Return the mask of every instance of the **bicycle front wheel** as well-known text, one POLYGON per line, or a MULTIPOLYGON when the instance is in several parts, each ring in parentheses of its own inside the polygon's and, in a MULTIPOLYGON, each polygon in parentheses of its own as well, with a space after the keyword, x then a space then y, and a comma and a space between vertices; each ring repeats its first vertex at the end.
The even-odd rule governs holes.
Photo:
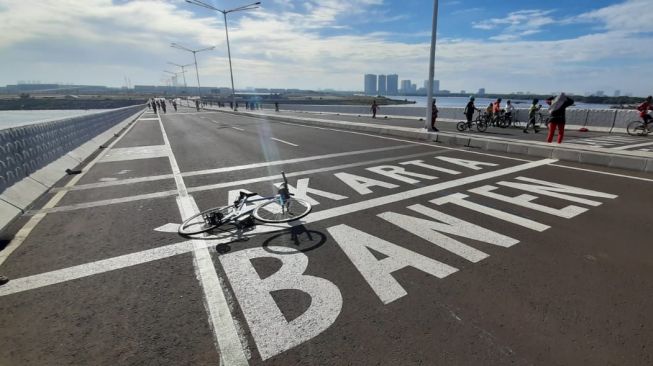
POLYGON ((281 204, 278 199, 271 200, 256 207, 252 213, 253 216, 258 220, 265 223, 282 223, 297 220, 309 214, 312 208, 311 204, 304 200, 292 197, 281 204))
POLYGON ((463 132, 465 131, 467 127, 467 123, 465 122, 460 122, 458 123, 457 123, 456 127, 458 131, 463 132))
POLYGON ((476 126, 478 131, 480 132, 484 132, 486 131, 488 126, 487 125, 485 122, 481 121, 479 121, 476 126))
POLYGON ((179 226, 178 231, 180 235, 186 236, 198 234, 210 231, 218 227, 226 222, 225 218, 228 218, 234 211, 234 206, 226 206, 224 207, 218 207, 209 209, 192 216, 186 220, 179 226))
POLYGON ((644 136, 648 134, 648 131, 643 122, 637 121, 633 121, 628 124, 627 128, 627 132, 629 135, 636 136, 644 136))

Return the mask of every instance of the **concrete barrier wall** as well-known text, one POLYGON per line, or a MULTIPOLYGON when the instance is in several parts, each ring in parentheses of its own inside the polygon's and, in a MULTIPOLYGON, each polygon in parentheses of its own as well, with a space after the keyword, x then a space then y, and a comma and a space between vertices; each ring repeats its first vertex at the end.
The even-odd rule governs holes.
MULTIPOLYGON (((629 122, 639 119, 638 111, 632 110, 616 110, 612 109, 604 110, 572 109, 568 109, 566 115, 568 124, 570 125, 586 127, 591 129, 593 127, 608 131, 615 129, 625 129, 629 122)), ((280 110, 304 111, 317 112, 369 115, 371 115, 370 106, 322 105, 281 104, 280 110)), ((381 106, 378 113, 380 115, 386 115, 422 118, 426 115, 426 108, 422 107, 402 106, 381 106)), ((462 120, 466 119, 463 113, 464 108, 448 107, 439 107, 439 118, 447 119, 462 120)), ((516 121, 524 122, 528 121, 528 109, 516 109, 516 121)), ((266 109, 274 109, 274 105, 266 104, 262 106, 266 109)), ((546 108, 542 108, 542 112, 546 114, 546 108)))
POLYGON ((40 169, 79 147, 100 134, 143 109, 143 105, 138 105, 92 114, 36 124, 0 130, 0 193, 40 169))

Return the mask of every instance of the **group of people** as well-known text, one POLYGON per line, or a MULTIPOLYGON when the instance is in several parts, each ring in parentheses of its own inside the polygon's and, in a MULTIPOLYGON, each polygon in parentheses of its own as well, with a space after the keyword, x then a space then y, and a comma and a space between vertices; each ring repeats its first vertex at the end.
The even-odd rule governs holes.
MULTIPOLYGON (((165 98, 151 98, 148 102, 148 108, 151 109, 156 114, 158 109, 159 110, 165 114, 167 111, 166 104, 167 102, 165 98)), ((175 98, 168 102, 173 106, 174 110, 177 111, 177 105, 178 107, 177 101, 175 98)))
MULTIPOLYGON (((575 102, 564 93, 562 93, 556 97, 551 96, 544 101, 550 106, 548 110, 549 116, 547 120, 548 129, 547 142, 552 143, 556 129, 558 132, 558 137, 557 142, 561 143, 563 139, 566 120, 565 115, 566 109, 575 102)), ((489 118, 497 117, 503 115, 507 120, 512 120, 514 116, 515 110, 514 106, 510 100, 507 101, 504 109, 501 105, 502 99, 498 97, 495 102, 489 104, 486 110, 489 118)), ((539 128, 536 123, 536 116, 543 106, 539 104, 539 99, 533 99, 528 114, 529 118, 528 122, 522 131, 527 134, 531 125, 535 133, 539 133, 539 128)), ((472 95, 464 111, 468 124, 471 124, 475 111, 479 111, 474 104, 475 99, 472 95)))
MULTIPOLYGON (((568 107, 574 104, 574 101, 564 93, 559 94, 561 95, 549 97, 544 101, 549 105, 548 112, 549 116, 547 120, 548 129, 547 142, 552 143, 556 129, 558 133, 557 143, 561 143, 564 137, 564 133, 566 120, 565 114, 568 107)), ((488 118, 496 118, 500 116, 508 120, 512 120, 515 113, 515 109, 513 104, 509 99, 506 103, 505 107, 502 106, 502 98, 497 98, 495 101, 489 104, 485 111, 488 118)), ((533 99, 532 104, 529 109, 529 120, 522 132, 528 133, 529 128, 532 126, 535 133, 539 133, 539 128, 536 123, 537 115, 542 107, 539 103, 539 99, 533 99)), ((475 112, 480 110, 475 105, 475 97, 471 95, 463 113, 466 117, 468 125, 471 125, 475 112)), ((653 118, 645 112, 653 109, 652 98, 648 97, 646 102, 638 108, 646 122, 653 120, 653 118), (644 115, 648 116, 646 119, 644 115)), ((436 99, 434 98, 432 103, 431 124, 432 131, 438 132, 439 130, 435 127, 439 111, 436 105, 436 99)), ((377 113, 380 108, 375 99, 371 105, 372 118, 376 118, 377 113)))

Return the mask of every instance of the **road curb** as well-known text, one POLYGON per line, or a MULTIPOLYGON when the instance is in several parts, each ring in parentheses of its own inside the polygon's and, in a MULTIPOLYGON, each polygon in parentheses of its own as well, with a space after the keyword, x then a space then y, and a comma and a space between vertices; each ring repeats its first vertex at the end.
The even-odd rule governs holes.
POLYGON ((33 203, 46 193, 61 179, 66 176, 65 170, 74 168, 93 154, 118 133, 136 121, 146 111, 143 109, 80 146, 74 150, 67 153, 51 163, 28 176, 4 190, 0 196, 0 232, 8 226, 21 215, 26 212, 33 203))
POLYGON ((444 133, 434 133, 416 130, 412 128, 385 126, 375 126, 367 124, 341 121, 331 121, 265 114, 215 110, 224 113, 260 118, 265 118, 275 121, 297 123, 362 132, 434 142, 456 147, 463 147, 479 149, 487 151, 520 154, 530 156, 546 158, 554 158, 558 160, 642 172, 653 173, 653 158, 614 151, 607 152, 603 149, 572 145, 560 146, 551 146, 545 143, 531 141, 527 142, 511 141, 505 138, 490 138, 444 133))

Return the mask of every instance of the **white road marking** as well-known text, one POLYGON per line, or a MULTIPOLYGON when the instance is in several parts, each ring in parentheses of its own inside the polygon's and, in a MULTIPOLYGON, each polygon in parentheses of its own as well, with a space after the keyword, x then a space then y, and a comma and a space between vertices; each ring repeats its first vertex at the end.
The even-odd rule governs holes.
MULTIPOLYGON (((407 155, 402 157, 396 157, 379 159, 361 162, 321 168, 289 173, 285 173, 287 177, 305 176, 306 175, 326 172, 345 169, 379 163, 404 159, 410 159, 416 157, 431 155, 436 155, 442 153, 447 153, 447 151, 442 151, 438 152, 431 152, 407 155)), ((247 179, 235 182, 228 182, 202 186, 193 187, 189 188, 189 192, 194 192, 210 190, 255 183, 279 179, 279 174, 272 175, 263 177, 247 179)))
MULTIPOLYGON (((47 213, 72 211, 82 209, 130 202, 144 200, 173 196, 177 194, 176 190, 165 191, 104 200, 82 203, 39 210, 28 211, 25 215, 34 215, 43 212, 47 213)), ((436 155, 440 153, 446 153, 449 151, 441 151, 437 152, 431 152, 388 158, 374 160, 317 169, 286 173, 286 177, 293 177, 344 169, 372 164, 424 156, 431 155, 436 155)), ((268 176, 215 184, 188 188, 188 192, 192 193, 236 186, 241 186, 249 184, 275 180, 279 179, 279 174, 268 176)), ((94 183, 93 186, 99 186, 101 183, 94 183)), ((175 176, 170 174, 169 179, 175 176)))
MULTIPOLYGON (((203 291, 206 308, 217 345, 221 360, 227 365, 249 365, 244 351, 247 345, 241 342, 232 316, 219 278, 208 248, 204 244, 204 242, 194 238, 191 242, 193 249, 193 253, 195 272, 203 291)), ((200 212, 193 198, 189 196, 186 187, 163 124, 159 118, 159 123, 165 145, 168 150, 170 163, 177 187, 179 196, 177 202, 182 221, 200 212)))
MULTIPOLYGON (((40 222, 46 215, 46 213, 38 213, 30 218, 26 224, 15 234, 11 241, 0 253, 0 265, 2 265, 6 260, 25 240, 31 232, 40 222)), ((125 136, 130 132, 132 128, 136 125, 137 121, 133 121, 126 130, 107 147, 107 149, 101 150, 97 156, 85 166, 81 174, 76 175, 64 186, 69 187, 73 186, 83 178, 95 164, 101 160, 107 152, 121 140, 125 136)), ((57 192, 42 208, 43 209, 53 208, 62 200, 66 193, 65 191, 61 192, 57 192)))
POLYGON ((622 146, 614 148, 611 149, 613 150, 627 150, 636 148, 649 146, 653 145, 653 142, 649 142, 645 143, 642 143, 630 145, 622 146))
POLYGON ((239 131, 243 131, 244 133, 245 130, 241 128, 235 127, 232 126, 231 128, 239 131))
POLYGON ((410 148, 415 147, 411 145, 398 145, 400 146, 395 146, 383 148, 370 149, 339 153, 330 154, 299 158, 266 162, 248 164, 239 166, 228 167, 181 173, 185 177, 192 176, 213 174, 227 172, 273 166, 282 165, 334 158, 359 155, 378 152, 382 152, 410 148))
POLYGON ((273 137, 269 139, 280 142, 291 146, 298 147, 299 147, 299 145, 286 141, 280 139, 274 138, 273 137))
MULTIPOLYGON (((246 236, 251 236, 285 230, 295 226, 306 225, 385 205, 415 198, 429 194, 511 174, 548 165, 556 161, 552 159, 544 159, 498 170, 461 178, 446 182, 441 182, 431 186, 418 188, 404 192, 329 209, 311 214, 301 220, 285 224, 265 225, 259 225, 253 230, 247 233, 246 236)), ((61 269, 24 278, 14 279, 7 284, 0 287, 0 297, 34 289, 56 283, 60 283, 81 277, 68 278, 60 273, 69 269, 61 269), (49 277, 56 278, 56 282, 51 283, 45 280, 49 277)), ((170 251, 171 245, 162 247, 156 248, 130 254, 120 257, 125 262, 136 262, 145 263, 152 260, 145 260, 137 259, 143 257, 149 258, 164 255, 159 253, 170 251)), ((202 246, 207 248, 232 241, 232 233, 225 233, 212 238, 202 239, 202 246)), ((179 254, 189 252, 195 249, 191 242, 185 242, 185 251, 180 250, 179 254)), ((121 268, 117 265, 108 270, 116 270, 121 268)), ((72 276, 75 271, 66 273, 72 276)))
POLYGON ((132 160, 164 157, 168 157, 168 149, 163 145, 154 145, 152 146, 131 147, 125 148, 118 148, 110 149, 100 162, 115 162, 132 160))
POLYGON ((75 266, 12 280, 8 283, 0 287, 0 296, 5 296, 70 281, 77 279, 121 269, 162 259, 181 254, 188 253, 194 249, 190 240, 136 253, 129 254, 98 261, 75 266))
POLYGON ((161 180, 171 179, 175 178, 173 174, 165 174, 163 175, 159 175, 144 177, 121 179, 114 181, 104 181, 96 183, 91 183, 73 186, 71 187, 64 187, 52 190, 55 192, 60 191, 76 191, 90 189, 109 187, 132 184, 146 182, 161 180))

